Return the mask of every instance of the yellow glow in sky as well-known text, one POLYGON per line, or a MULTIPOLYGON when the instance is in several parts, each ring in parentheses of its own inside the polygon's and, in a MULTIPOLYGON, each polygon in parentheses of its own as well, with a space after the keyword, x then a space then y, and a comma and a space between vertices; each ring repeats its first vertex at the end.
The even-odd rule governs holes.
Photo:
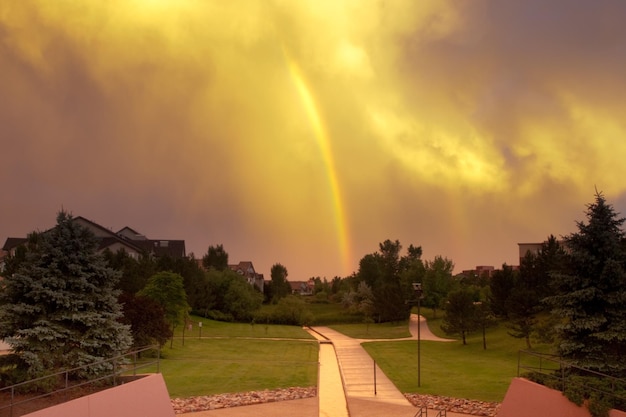
POLYGON ((49 228, 61 207, 114 229, 129 226, 149 236, 186 239, 189 252, 201 256, 211 244, 223 244, 233 262, 251 259, 258 271, 268 274, 272 264, 283 263, 294 281, 312 276, 346 276, 358 268, 358 260, 387 238, 422 246, 426 260, 440 254, 454 260, 458 270, 483 265, 517 264, 517 243, 570 233, 597 187, 619 209, 626 210, 626 145, 622 98, 626 93, 623 70, 626 30, 618 17, 626 15, 626 4, 601 0, 592 4, 566 1, 385 1, 145 0, 96 2, 13 0, 0 3, 0 113, 1 163, 8 201, 0 223, 7 236, 22 236, 36 228, 49 228))

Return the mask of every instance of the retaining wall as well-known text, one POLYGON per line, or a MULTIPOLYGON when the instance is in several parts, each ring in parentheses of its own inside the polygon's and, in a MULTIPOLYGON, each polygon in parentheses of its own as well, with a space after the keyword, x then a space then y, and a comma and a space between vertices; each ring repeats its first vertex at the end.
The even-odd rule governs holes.
MULTIPOLYGON (((511 383, 508 389, 499 411, 497 417, 553 417, 557 416, 570 417, 592 417, 586 408, 578 406, 567 399, 561 392, 536 383, 523 378, 514 378, 511 383)), ((626 417, 626 413, 618 410, 611 410, 608 417, 626 417)))
POLYGON ((164 380, 161 374, 151 374, 127 383, 86 396, 28 414, 22 417, 137 417, 141 416, 160 417, 174 417, 175 415, 164 380))

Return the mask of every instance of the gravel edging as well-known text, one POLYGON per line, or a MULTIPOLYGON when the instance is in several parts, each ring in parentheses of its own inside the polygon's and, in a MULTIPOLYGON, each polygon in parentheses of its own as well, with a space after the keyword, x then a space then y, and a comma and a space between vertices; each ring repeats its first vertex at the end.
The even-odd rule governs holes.
MULTIPOLYGON (((244 393, 229 393, 206 396, 199 396, 184 398, 176 398, 170 400, 176 414, 181 414, 241 406, 315 397, 317 393, 316 387, 303 388, 299 387, 281 389, 243 392, 244 393)), ((499 402, 488 402, 432 395, 412 394, 404 394, 408 401, 415 406, 425 406, 430 409, 440 410, 445 408, 447 411, 477 416, 492 417, 496 416, 500 406, 499 402)))
POLYGON ((302 388, 295 387, 281 389, 243 392, 244 393, 231 393, 183 398, 175 398, 170 400, 176 414, 181 414, 194 412, 241 406, 307 398, 315 397, 317 394, 317 387, 302 388))
POLYGON ((409 393, 404 396, 415 406, 425 406, 429 409, 434 409, 438 410, 445 409, 451 412, 480 416, 495 417, 500 407, 500 402, 489 402, 474 400, 462 399, 450 397, 431 395, 413 394, 409 393))

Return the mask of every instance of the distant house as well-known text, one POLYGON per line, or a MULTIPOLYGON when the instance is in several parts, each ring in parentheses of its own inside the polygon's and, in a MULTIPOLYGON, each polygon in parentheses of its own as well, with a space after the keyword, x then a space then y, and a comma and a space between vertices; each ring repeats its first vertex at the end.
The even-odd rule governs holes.
POLYGON ((288 281, 289 285, 290 285, 292 294, 297 295, 302 295, 304 296, 313 295, 314 283, 313 279, 309 279, 308 281, 288 281))
MULTIPOLYGON (((128 255, 136 259, 142 254, 146 254, 150 256, 157 257, 167 255, 174 258, 182 258, 186 256, 185 249, 185 240, 148 239, 145 235, 139 233, 128 227, 125 227, 118 232, 114 232, 92 221, 80 216, 73 218, 73 221, 90 230, 93 232, 98 242, 98 251, 101 252, 107 249, 114 253, 121 249, 125 250, 128 255)), ((27 238, 23 237, 18 238, 10 237, 6 239, 2 250, 10 255, 14 255, 17 248, 27 242, 27 238)))
POLYGON ((231 270, 246 278, 249 284, 254 286, 262 292, 264 291, 264 278, 263 274, 256 273, 252 262, 248 261, 242 261, 237 264, 231 265, 227 265, 231 270))
POLYGON ((492 266, 487 266, 481 265, 483 266, 476 266, 476 268, 471 270, 462 270, 461 275, 467 278, 477 276, 475 277, 491 278, 496 269, 492 266))

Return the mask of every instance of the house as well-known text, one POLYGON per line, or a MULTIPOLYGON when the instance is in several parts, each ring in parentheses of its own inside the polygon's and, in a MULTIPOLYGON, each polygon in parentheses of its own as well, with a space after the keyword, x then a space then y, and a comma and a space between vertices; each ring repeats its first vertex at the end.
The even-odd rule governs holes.
POLYGON ((237 264, 231 265, 227 265, 231 270, 246 278, 247 282, 251 285, 255 286, 260 292, 264 292, 264 278, 263 274, 256 273, 252 262, 248 261, 242 261, 237 264))
MULTIPOLYGON (((101 252, 107 249, 114 253, 121 249, 125 250, 128 255, 136 259, 142 254, 146 254, 155 257, 167 255, 174 258, 182 258, 186 256, 184 240, 178 240, 150 239, 128 227, 125 227, 118 232, 114 232, 92 221, 80 216, 73 218, 73 221, 92 231, 98 242, 98 251, 101 252)), ((11 256, 15 255, 16 249, 27 242, 27 238, 8 237, 1 249, 11 256)))
POLYGON ((314 285, 314 279, 310 279, 307 281, 288 281, 289 285, 290 285, 292 294, 297 295, 301 295, 305 296, 309 295, 313 295, 314 285))

